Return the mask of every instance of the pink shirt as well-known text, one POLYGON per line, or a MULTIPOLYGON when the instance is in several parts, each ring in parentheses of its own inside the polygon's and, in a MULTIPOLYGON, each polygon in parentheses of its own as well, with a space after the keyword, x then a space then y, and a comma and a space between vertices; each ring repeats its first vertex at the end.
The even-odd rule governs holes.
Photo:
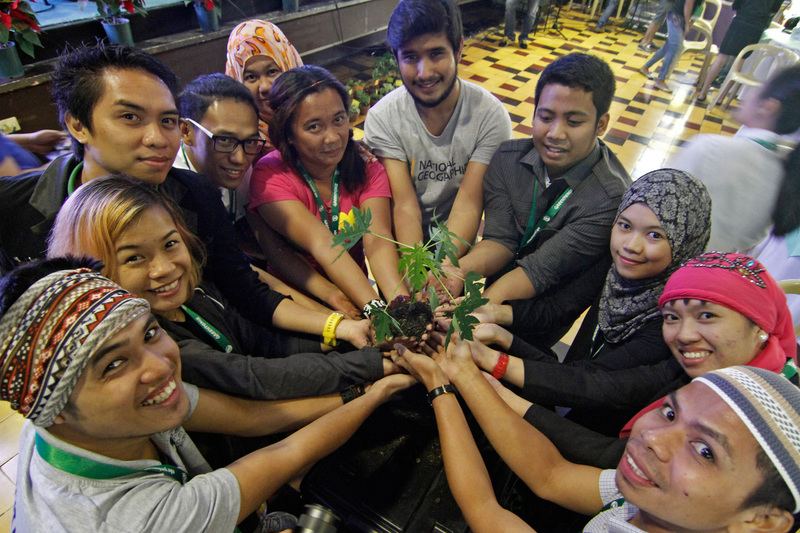
MULTIPOLYGON (((257 207, 263 204, 287 200, 298 200, 321 221, 320 215, 313 194, 303 178, 284 162, 279 151, 275 150, 258 161, 253 173, 250 184, 250 203, 248 207, 252 212, 257 213, 257 207)), ((361 151, 361 155, 365 158, 367 171, 367 182, 357 194, 351 194, 340 187, 340 227, 345 219, 353 222, 352 208, 360 208, 365 200, 377 197, 391 198, 391 190, 385 168, 368 152, 361 151)), ((366 274, 366 266, 364 256, 363 246, 360 241, 349 253, 366 274)), ((311 254, 304 251, 304 255, 311 265, 321 274, 327 277, 324 271, 311 254)), ((330 202, 323 202, 326 208, 330 214, 330 202)))

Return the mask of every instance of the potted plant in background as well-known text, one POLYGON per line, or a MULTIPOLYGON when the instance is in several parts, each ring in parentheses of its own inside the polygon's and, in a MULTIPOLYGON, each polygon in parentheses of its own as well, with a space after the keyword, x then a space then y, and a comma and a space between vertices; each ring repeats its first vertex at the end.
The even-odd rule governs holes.
POLYGON ((38 34, 40 30, 35 13, 28 2, 24 0, 0 0, 0 77, 15 78, 23 76, 24 71, 17 51, 17 47, 30 56, 34 56, 34 45, 42 47, 38 34))
POLYGON ((217 31, 219 28, 219 21, 222 15, 221 10, 221 3, 217 0, 185 0, 185 5, 193 4, 201 30, 205 32, 212 31, 217 31))
POLYGON ((110 42, 124 44, 133 44, 133 39, 130 27, 130 21, 121 15, 123 9, 130 14, 137 14, 146 15, 146 9, 143 0, 93 0, 97 7, 101 22, 110 42))

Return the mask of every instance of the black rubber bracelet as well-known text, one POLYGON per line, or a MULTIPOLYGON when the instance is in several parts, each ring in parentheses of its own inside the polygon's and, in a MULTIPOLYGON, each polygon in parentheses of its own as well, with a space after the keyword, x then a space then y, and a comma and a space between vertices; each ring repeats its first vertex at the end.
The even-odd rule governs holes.
POLYGON ((448 394, 448 393, 455 394, 455 387, 451 384, 447 383, 428 392, 428 400, 431 405, 434 399, 441 395, 448 394))
POLYGON ((386 302, 380 299, 374 299, 363 306, 362 313, 363 318, 368 319, 370 318, 374 307, 375 308, 383 309, 387 307, 386 302))

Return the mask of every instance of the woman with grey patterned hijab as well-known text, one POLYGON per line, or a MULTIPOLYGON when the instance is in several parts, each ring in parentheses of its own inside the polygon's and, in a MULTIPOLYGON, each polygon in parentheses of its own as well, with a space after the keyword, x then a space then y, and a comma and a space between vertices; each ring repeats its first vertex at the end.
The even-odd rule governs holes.
POLYGON ((646 323, 659 317, 658 300, 669 277, 685 262, 703 252, 710 236, 711 199, 704 185, 689 173, 674 169, 659 169, 646 174, 634 182, 626 193, 619 208, 615 225, 624 224, 626 210, 637 204, 645 204, 658 219, 671 249, 672 257, 666 268, 652 276, 633 280, 618 268, 621 260, 614 249, 614 237, 617 227, 612 234, 612 265, 608 273, 601 297, 598 322, 599 328, 607 342, 618 343, 631 337, 646 323))

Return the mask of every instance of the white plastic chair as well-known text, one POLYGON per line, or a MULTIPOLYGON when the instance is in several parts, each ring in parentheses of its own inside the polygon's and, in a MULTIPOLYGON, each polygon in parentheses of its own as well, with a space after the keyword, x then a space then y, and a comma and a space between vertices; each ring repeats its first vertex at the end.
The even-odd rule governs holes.
POLYGON ((709 105, 707 112, 711 111, 718 102, 723 102, 723 109, 728 107, 743 84, 752 87, 760 87, 771 76, 774 71, 790 66, 800 61, 800 56, 789 49, 769 44, 760 44, 748 45, 739 53, 732 67, 721 86, 716 96, 709 105), (746 61, 744 57, 749 52, 753 53, 746 61))
POLYGON ((719 53, 718 47, 713 44, 713 31, 722 7, 720 0, 705 0, 702 13, 699 17, 693 18, 691 28, 686 37, 694 37, 690 40, 685 38, 681 48, 672 61, 667 77, 670 77, 678 62, 685 53, 698 53, 706 55, 696 84, 701 86, 714 59, 719 53), (709 6, 713 6, 713 13, 712 13, 709 6))

